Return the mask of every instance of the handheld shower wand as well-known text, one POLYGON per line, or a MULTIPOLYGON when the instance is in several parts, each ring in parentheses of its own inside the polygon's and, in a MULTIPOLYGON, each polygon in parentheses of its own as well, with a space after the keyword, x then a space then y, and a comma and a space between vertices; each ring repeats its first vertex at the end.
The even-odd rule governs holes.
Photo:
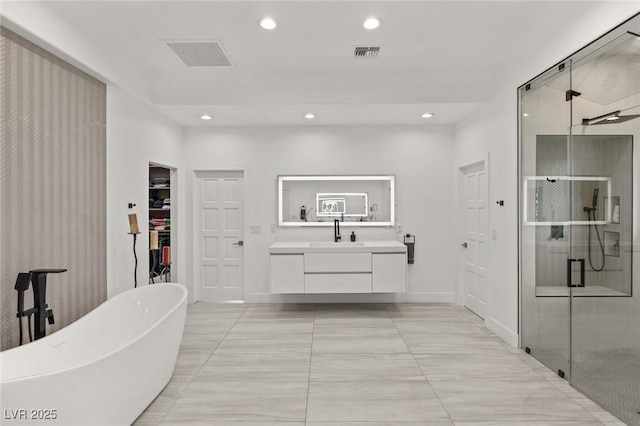
POLYGON ((593 271, 599 272, 604 269, 605 263, 604 246, 599 233, 596 223, 596 214, 598 199, 599 189, 594 187, 592 199, 592 203, 591 207, 585 206, 583 209, 583 211, 587 212, 588 218, 588 253, 589 263, 593 271), (599 268, 595 268, 593 264, 592 258, 591 247, 591 213, 593 213, 593 225, 595 229, 599 245, 602 258, 602 264, 599 268))
POLYGON ((593 193, 592 199, 592 203, 591 207, 587 206, 583 207, 583 211, 586 212, 591 213, 589 212, 594 212, 594 222, 595 220, 595 211, 597 210, 598 196, 599 192, 599 188, 594 188, 593 193))

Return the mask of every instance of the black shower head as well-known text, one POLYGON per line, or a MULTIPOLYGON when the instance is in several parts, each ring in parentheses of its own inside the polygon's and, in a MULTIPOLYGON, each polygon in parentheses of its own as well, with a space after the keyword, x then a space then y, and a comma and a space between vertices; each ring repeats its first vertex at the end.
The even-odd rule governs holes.
POLYGON ((613 112, 596 117, 592 118, 585 118, 581 121, 583 125, 597 125, 612 124, 616 124, 631 120, 640 117, 640 114, 628 115, 620 115, 620 111, 615 111, 613 112))

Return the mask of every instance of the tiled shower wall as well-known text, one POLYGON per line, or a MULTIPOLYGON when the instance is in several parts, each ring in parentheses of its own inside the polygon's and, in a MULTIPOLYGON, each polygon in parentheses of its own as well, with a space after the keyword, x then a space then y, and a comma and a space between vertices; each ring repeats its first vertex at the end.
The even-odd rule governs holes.
MULTIPOLYGON (((18 345, 18 320, 16 316, 17 293, 14 289, 17 273, 39 268, 67 268, 67 273, 48 275, 47 301, 54 314, 56 323, 47 327, 49 333, 68 325, 106 300, 106 85, 14 33, 2 27, 0 49, 0 287, 2 294, 0 300, 1 350, 18 345)), ((24 301, 27 309, 33 305, 32 292, 30 288, 24 301)), ((26 338, 26 317, 23 323, 26 338)))

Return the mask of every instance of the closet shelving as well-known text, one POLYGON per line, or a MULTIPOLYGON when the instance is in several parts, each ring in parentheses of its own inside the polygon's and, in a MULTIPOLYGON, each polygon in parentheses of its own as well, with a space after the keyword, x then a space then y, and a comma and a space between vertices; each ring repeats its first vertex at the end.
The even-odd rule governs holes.
POLYGON ((166 168, 157 166, 149 165, 149 231, 158 231, 158 250, 150 250, 150 281, 157 282, 166 280, 165 274, 169 273, 169 262, 165 261, 163 254, 163 247, 170 247, 171 241, 171 205, 170 201, 171 191, 170 170, 166 168))

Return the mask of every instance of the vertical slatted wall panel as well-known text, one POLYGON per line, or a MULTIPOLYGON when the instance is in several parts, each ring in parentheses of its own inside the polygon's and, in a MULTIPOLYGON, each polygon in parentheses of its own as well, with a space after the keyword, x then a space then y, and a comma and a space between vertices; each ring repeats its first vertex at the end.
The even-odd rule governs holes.
MULTIPOLYGON (((67 268, 68 272, 48 277, 47 300, 55 315, 56 324, 47 328, 49 334, 71 323, 106 300, 106 85, 3 27, 0 42, 0 204, 0 311, 1 350, 18 345, 18 322, 16 314, 17 293, 14 289, 17 274, 31 269, 55 267, 67 268)), ((26 297, 26 307, 32 307, 32 293, 30 289, 26 297)))

